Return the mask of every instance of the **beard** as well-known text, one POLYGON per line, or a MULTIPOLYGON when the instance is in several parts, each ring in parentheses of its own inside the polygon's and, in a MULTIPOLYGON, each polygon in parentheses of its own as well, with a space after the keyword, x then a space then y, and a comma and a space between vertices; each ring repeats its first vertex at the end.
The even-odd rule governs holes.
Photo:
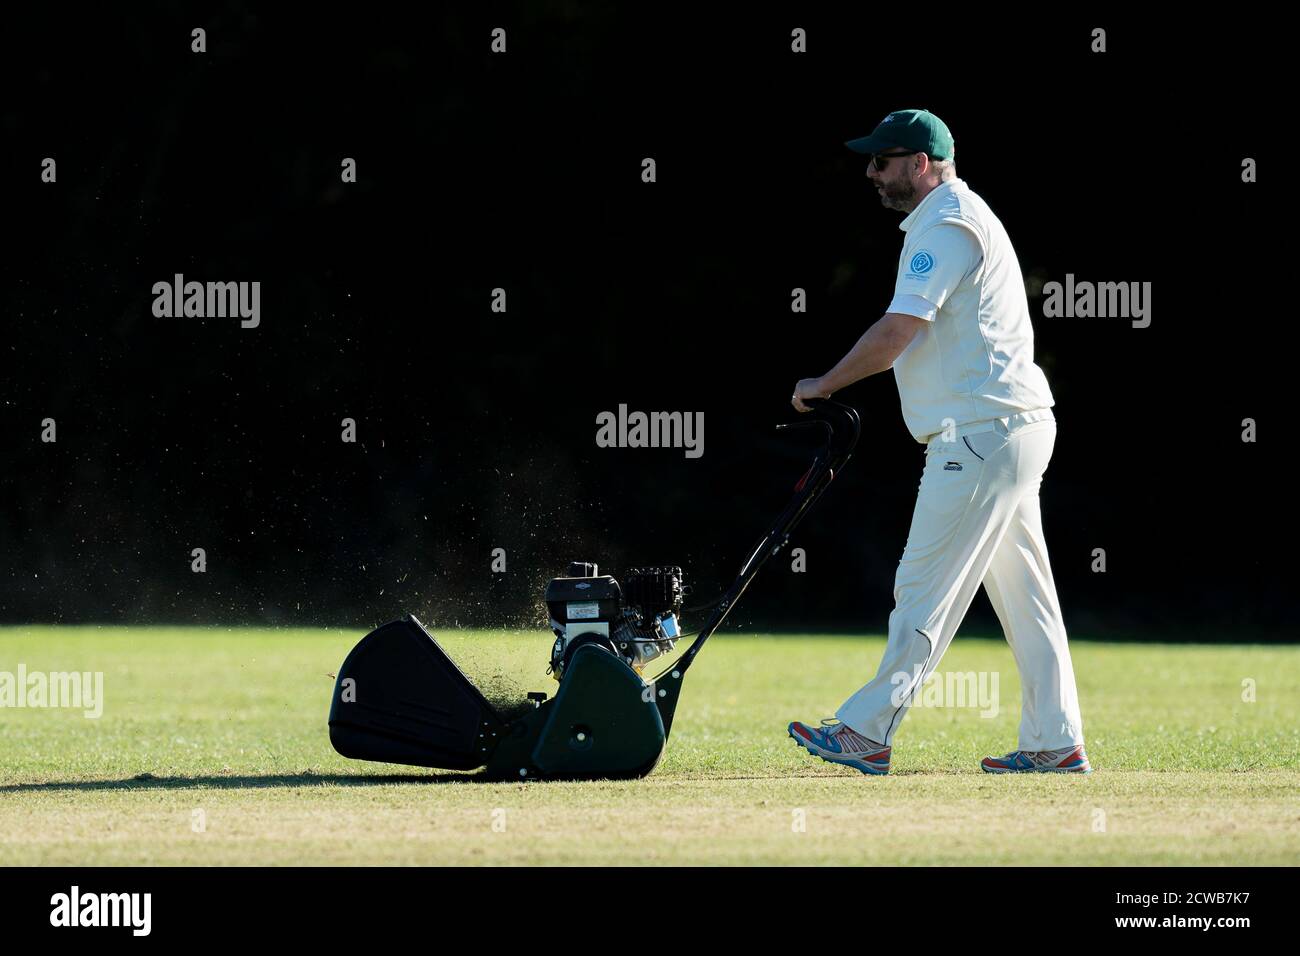
POLYGON ((894 183, 881 183, 881 201, 885 207, 901 211, 909 211, 915 207, 916 189, 910 181, 905 179, 894 183))

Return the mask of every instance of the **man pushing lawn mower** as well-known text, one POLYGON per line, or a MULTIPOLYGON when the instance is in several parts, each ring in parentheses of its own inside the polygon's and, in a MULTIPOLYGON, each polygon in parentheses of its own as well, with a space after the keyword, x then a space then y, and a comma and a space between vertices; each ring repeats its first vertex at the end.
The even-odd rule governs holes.
POLYGON ((982 582, 1009 642, 1022 680, 1022 714, 1017 751, 980 762, 985 772, 1090 772, 1072 664, 1041 523, 1038 490, 1055 441, 1054 400, 1043 372, 1033 361, 1033 333, 1020 266, 1004 227, 981 198, 955 176, 953 137, 942 120, 925 110, 901 110, 888 115, 870 135, 845 144, 869 157, 866 173, 886 207, 907 213, 900 227, 905 234, 893 299, 886 312, 828 374, 797 382, 791 402, 798 411, 869 375, 893 368, 907 427, 925 449, 925 464, 907 543, 897 572, 886 649, 876 675, 818 727, 793 721, 789 736, 815 756, 871 774, 888 773, 894 735, 915 694, 935 670, 982 582))
POLYGON ((654 771, 670 737, 686 673, 768 560, 788 544, 792 533, 849 460, 861 433, 857 412, 828 397, 850 383, 893 366, 907 426, 926 447, 927 460, 908 543, 898 573, 887 649, 878 674, 819 729, 795 722, 788 731, 804 748, 827 760, 876 774, 888 772, 892 737, 911 697, 936 667, 982 580, 1020 667, 1024 691, 1019 751, 982 762, 986 772, 1089 771, 1069 653, 1041 529, 1037 492, 1056 437, 1051 392, 1033 357, 1032 330, 1018 262, 1000 222, 955 175, 951 135, 929 112, 892 113, 872 135, 847 145, 872 155, 867 173, 889 207, 908 211, 896 296, 888 311, 828 375, 798 382, 792 402, 803 419, 776 427, 821 433, 823 441, 784 507, 745 555, 735 579, 716 601, 684 610, 685 576, 677 566, 624 568, 616 579, 584 554, 548 585, 544 598, 553 635, 548 669, 557 686, 519 700, 491 702, 412 614, 370 632, 348 654, 337 674, 328 720, 331 743, 346 758, 465 771, 482 769, 482 778, 547 779, 637 778, 654 771), (690 646, 674 659, 683 610, 709 611, 690 646), (910 677, 900 699, 894 692, 897 673, 910 677))

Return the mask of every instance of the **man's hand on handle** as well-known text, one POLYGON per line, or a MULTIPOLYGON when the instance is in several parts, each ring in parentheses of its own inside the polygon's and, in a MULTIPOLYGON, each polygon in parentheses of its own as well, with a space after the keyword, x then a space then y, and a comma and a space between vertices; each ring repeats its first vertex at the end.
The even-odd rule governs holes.
POLYGON ((891 368, 896 360, 928 323, 923 318, 902 313, 887 313, 866 331, 848 354, 824 376, 799 381, 792 396, 792 405, 801 413, 812 410, 804 403, 809 398, 829 398, 833 393, 866 377, 891 368))
POLYGON ((832 390, 827 389, 823 383, 823 379, 819 377, 800 380, 796 385, 791 399, 793 407, 802 414, 812 409, 803 402, 808 399, 829 398, 832 394, 832 390))

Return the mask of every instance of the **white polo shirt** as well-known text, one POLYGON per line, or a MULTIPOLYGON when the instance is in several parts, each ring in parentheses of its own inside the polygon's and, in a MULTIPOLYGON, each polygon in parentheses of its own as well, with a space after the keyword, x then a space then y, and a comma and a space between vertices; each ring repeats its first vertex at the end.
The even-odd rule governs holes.
POLYGON ((960 179, 952 179, 935 187, 899 225, 905 234, 893 299, 887 311, 918 316, 928 321, 893 365, 905 422, 912 435, 923 444, 950 422, 958 426, 1053 406, 1054 400, 1045 376, 1033 359, 1033 331, 1020 265, 1005 229, 986 203, 960 179))

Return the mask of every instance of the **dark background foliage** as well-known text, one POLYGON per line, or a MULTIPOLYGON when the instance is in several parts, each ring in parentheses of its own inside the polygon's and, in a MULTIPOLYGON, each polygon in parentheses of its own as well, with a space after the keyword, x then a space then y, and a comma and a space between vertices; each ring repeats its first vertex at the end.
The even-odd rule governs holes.
MULTIPOLYGON (((1045 526, 1068 624, 1078 636, 1258 640, 1289 637, 1287 457, 1275 451, 1287 429, 1286 314, 1276 316, 1284 248, 1263 240, 1277 180, 1266 42, 1234 23, 1140 23, 1112 14, 990 12, 907 16, 877 7, 717 13, 561 3, 399 7, 274 15, 241 2, 182 9, 165 4, 12 21, 4 41, 5 337, 0 415, 0 620, 374 625, 410 609, 439 624, 533 623, 542 585, 569 560, 683 564, 702 599, 723 587, 803 469, 810 445, 775 433, 795 380, 826 371, 888 305, 901 235, 843 141, 866 133, 892 108, 929 107, 955 131, 959 175, 987 200, 1008 227, 1032 291, 1053 278, 1153 282, 1153 324, 1141 330, 1120 319, 1048 319, 1034 306, 1038 357, 1057 397, 1058 447, 1042 489, 1045 526), (261 281, 262 326, 244 331, 234 319, 155 319, 150 287, 180 271, 187 279, 261 281), (595 447, 595 415, 618 408, 705 412, 705 453, 595 447), (1244 156, 1260 160, 1263 183, 1240 183, 1244 156), (359 183, 339 183, 341 158, 357 159, 359 183), (1092 27, 1108 28, 1108 52, 1089 52, 1092 27), (793 27, 808 30, 808 54, 788 51, 793 27), (57 185, 38 181, 43 157, 57 158, 57 185), (190 53, 192 27, 207 29, 208 53, 190 53), (489 573, 491 549, 506 549, 508 573, 489 573), (494 26, 507 29, 507 54, 489 52, 494 26), (807 289, 808 314, 790 313, 793 288, 807 289), (207 549, 208 573, 190 572, 192 548, 207 549), (1260 442, 1241 442, 1242 419, 1259 421, 1260 442), (492 288, 507 290, 508 313, 489 311, 492 288), (640 182, 642 158, 656 159, 658 183, 640 182), (340 441, 342 418, 357 420, 358 443, 340 441), (44 417, 57 420, 57 444, 39 441, 44 417), (1106 549, 1107 573, 1091 572, 1093 548, 1106 549)), ((733 619, 736 626, 884 629, 923 455, 904 428, 889 373, 839 393, 864 416, 860 450, 792 543, 808 551, 808 573, 793 574, 784 558, 767 568, 733 619)), ((996 634, 996 621, 981 594, 966 627, 996 634)))

